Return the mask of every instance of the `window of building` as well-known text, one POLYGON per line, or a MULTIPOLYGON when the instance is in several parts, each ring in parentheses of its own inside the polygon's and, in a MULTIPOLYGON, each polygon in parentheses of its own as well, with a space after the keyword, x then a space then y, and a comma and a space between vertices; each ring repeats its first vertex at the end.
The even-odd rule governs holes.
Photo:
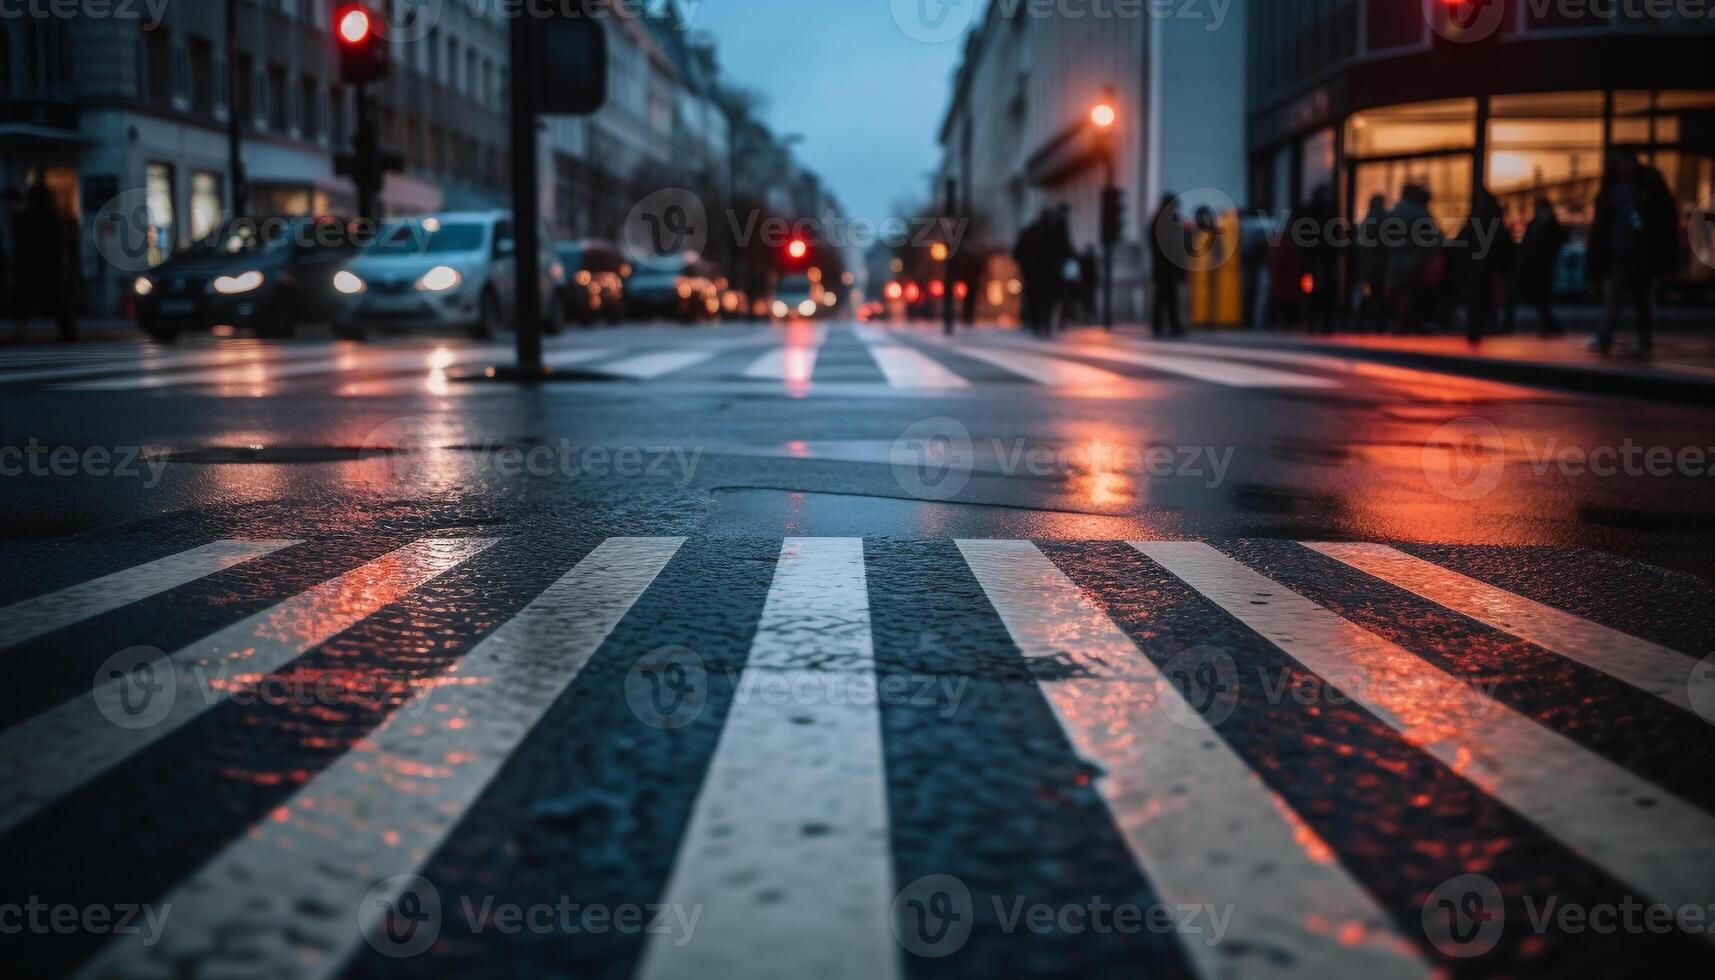
POLYGON ((1390 207, 1399 202, 1405 185, 1414 183, 1427 189, 1431 196, 1429 210, 1444 234, 1453 235, 1469 213, 1472 172, 1471 154, 1444 154, 1413 159, 1397 159, 1357 163, 1354 169, 1353 199, 1361 210, 1374 195, 1380 194, 1390 207))
POLYGON ((280 132, 286 131, 289 126, 288 106, 289 90, 286 71, 281 65, 271 65, 267 70, 266 100, 267 114, 267 124, 270 129, 280 132))
POLYGON ((310 75, 301 76, 299 88, 299 128, 302 138, 306 140, 315 140, 320 136, 322 123, 320 116, 320 99, 316 79, 310 75))
POLYGON ((1589 223, 1603 167, 1603 93, 1591 91, 1493 97, 1491 101, 1485 183, 1518 226, 1532 213, 1537 198, 1551 200, 1561 221, 1578 227, 1589 223))
POLYGON ((480 94, 478 90, 480 76, 478 67, 479 63, 478 55, 474 49, 467 49, 466 58, 463 90, 465 94, 474 98, 480 94))
POLYGON ((219 226, 223 210, 223 188, 221 175, 206 171, 193 171, 191 177, 190 209, 191 237, 193 241, 200 241, 214 232, 219 226))
POLYGON ((189 63, 189 99, 191 111, 205 117, 213 114, 215 102, 215 89, 213 49, 211 43, 205 39, 192 37, 187 39, 187 51, 189 63))
POLYGON ((334 85, 327 90, 329 110, 328 115, 328 134, 330 144, 337 150, 343 150, 347 144, 347 122, 344 86, 334 85))
POLYGON ((1386 107, 1355 114, 1348 120, 1346 132, 1347 153, 1354 157, 1371 157, 1408 154, 1451 149, 1467 149, 1474 146, 1476 134, 1476 101, 1472 98, 1386 107))
POLYGON ((458 86, 459 53, 458 44, 455 38, 449 37, 447 41, 446 62, 446 76, 443 81, 450 88, 456 91, 458 86))
POLYGON ((143 89, 149 102, 158 106, 171 105, 172 92, 170 36, 164 27, 157 26, 143 32, 145 81, 143 89))
POLYGON ((235 98, 231 104, 238 113, 241 120, 253 120, 256 114, 255 69, 249 56, 241 53, 238 57, 238 62, 236 75, 238 88, 235 98))
POLYGON ((166 163, 152 162, 146 164, 145 179, 145 204, 148 214, 148 233, 147 256, 150 266, 159 264, 170 256, 175 246, 174 173, 173 165, 166 163))
POLYGON ((1332 191, 1335 182, 1335 131, 1331 128, 1325 128, 1307 136, 1303 144, 1297 202, 1307 202, 1318 185, 1328 185, 1332 191))

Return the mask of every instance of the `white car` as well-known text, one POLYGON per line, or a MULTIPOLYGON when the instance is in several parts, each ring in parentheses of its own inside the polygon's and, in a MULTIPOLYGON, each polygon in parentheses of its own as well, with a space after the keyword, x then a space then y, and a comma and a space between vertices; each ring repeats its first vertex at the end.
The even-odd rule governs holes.
MULTIPOLYGON (((427 328, 457 328, 483 339, 514 319, 517 280, 513 226, 510 211, 446 213, 394 222, 332 277, 339 298, 334 321, 335 333, 356 340, 372 329, 405 330, 427 328)), ((563 276, 552 239, 539 224, 543 326, 546 333, 557 332, 563 320, 563 276)))

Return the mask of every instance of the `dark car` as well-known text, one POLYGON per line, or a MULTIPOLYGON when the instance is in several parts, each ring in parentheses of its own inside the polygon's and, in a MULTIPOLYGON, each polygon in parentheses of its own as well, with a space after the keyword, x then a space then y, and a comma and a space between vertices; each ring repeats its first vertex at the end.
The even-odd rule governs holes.
POLYGON ((722 283, 719 270, 711 261, 699 259, 666 266, 638 267, 624 285, 627 314, 635 318, 661 318, 691 323, 714 318, 719 314, 722 283))
POLYGON ((351 227, 340 218, 308 217, 268 221, 235 221, 134 280, 136 318, 142 330, 155 339, 169 341, 186 332, 207 330, 219 324, 252 329, 258 336, 272 338, 291 337, 300 321, 330 321, 336 297, 330 280, 355 250, 351 227))
POLYGON ((563 307, 567 317, 588 325, 599 317, 616 324, 624 316, 625 300, 624 276, 630 271, 618 248, 611 243, 598 240, 562 242, 558 247, 557 256, 564 270, 563 307))

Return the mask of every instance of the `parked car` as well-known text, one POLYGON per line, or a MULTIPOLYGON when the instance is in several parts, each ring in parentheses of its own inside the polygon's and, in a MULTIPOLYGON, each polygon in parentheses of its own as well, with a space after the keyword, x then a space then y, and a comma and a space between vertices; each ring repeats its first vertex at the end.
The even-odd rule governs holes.
MULTIPOLYGON (((512 321, 516 307, 516 250, 510 211, 448 213, 402 220, 383 229, 377 240, 355 255, 334 278, 333 286, 343 297, 334 321, 335 332, 342 337, 357 339, 376 328, 398 331, 431 328, 457 328, 484 339, 512 321)), ((555 333, 563 319, 562 268, 555 255, 553 238, 539 225, 544 332, 555 333)))
POLYGON ((566 277, 562 290, 566 316, 585 324, 592 323, 599 315, 611 323, 617 323, 624 316, 625 302, 624 276, 629 269, 617 246, 609 242, 598 240, 584 240, 559 243, 558 256, 566 277))
POLYGON ((291 337, 300 322, 330 320, 337 306, 332 280, 342 265, 356 253, 351 227, 345 220, 331 217, 305 217, 263 221, 233 221, 133 281, 135 317, 141 329, 156 340, 171 341, 182 333, 208 330, 219 324, 250 329, 263 338, 291 337))
POLYGON ((631 316, 639 318, 667 318, 689 323, 711 318, 719 314, 722 283, 718 269, 711 261, 699 259, 680 263, 669 268, 637 268, 624 284, 626 309, 631 316))
POLYGON ((790 274, 781 277, 777 286, 771 310, 776 319, 786 319, 795 317, 814 318, 823 308, 818 299, 820 293, 806 274, 790 274))

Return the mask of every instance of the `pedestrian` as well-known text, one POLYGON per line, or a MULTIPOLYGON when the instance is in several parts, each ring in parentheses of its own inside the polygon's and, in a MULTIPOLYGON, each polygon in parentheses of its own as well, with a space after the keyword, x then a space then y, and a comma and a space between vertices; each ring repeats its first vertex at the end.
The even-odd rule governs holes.
MULTIPOLYGON (((1525 230, 1517 268, 1516 295, 1533 306, 1539 316, 1541 337, 1559 337, 1563 333, 1550 305, 1561 251, 1569 237, 1557 217, 1552 203, 1546 197, 1536 200, 1534 216, 1525 230)), ((1509 324, 1514 319, 1509 311, 1509 324)))
POLYGON ((1385 197, 1378 193, 1369 199, 1367 212, 1359 228, 1356 238, 1357 248, 1354 256, 1358 283, 1355 307, 1357 312, 1357 325, 1360 331, 1387 326, 1386 280, 1387 276, 1388 254, 1380 239, 1388 210, 1385 197))
POLYGON ((1079 272, 1080 300, 1088 320, 1093 323, 1097 321, 1100 315, 1097 304, 1097 297, 1099 281, 1099 263, 1096 249, 1093 245, 1087 247, 1078 258, 1079 272))
POLYGON ((1019 267, 1024 287, 1025 326, 1036 336, 1050 336, 1062 289, 1065 259, 1070 255, 1069 235, 1065 222, 1058 209, 1044 209, 1037 219, 1023 230, 1014 248, 1014 258, 1019 267))
POLYGON ((26 320, 37 308, 43 309, 53 318, 60 342, 75 342, 77 331, 66 290, 66 238, 61 217, 46 186, 38 182, 28 187, 25 206, 14 219, 12 252, 15 275, 14 301, 16 322, 14 340, 22 343, 26 336, 26 320))
POLYGON ((1152 336, 1182 337, 1184 333, 1180 318, 1180 286, 1186 273, 1183 265, 1190 253, 1186 238, 1188 230, 1174 208, 1175 194, 1162 194, 1160 204, 1151 224, 1154 233, 1150 235, 1153 297, 1151 319, 1152 336), (1177 247, 1172 253, 1164 242, 1175 243, 1177 247))
POLYGON ((1425 320, 1430 295, 1444 285, 1446 271, 1443 236, 1429 209, 1432 198, 1431 192, 1421 184, 1411 183, 1403 187, 1401 199, 1388 213, 1385 229, 1391 241, 1388 246, 1387 289, 1395 321, 1404 333, 1426 333, 1425 320))
POLYGON ((1300 250, 1301 288, 1305 293, 1309 329, 1313 333, 1332 334, 1335 314, 1338 256, 1332 237, 1332 228, 1338 217, 1331 187, 1321 183, 1312 192, 1310 200, 1294 212, 1293 226, 1308 234, 1295 236, 1295 243, 1300 250))
POLYGON ((1625 151, 1610 154, 1596 203, 1589 239, 1587 276, 1590 283, 1605 288, 1606 305, 1599 333, 1588 343, 1590 349, 1606 355, 1610 350, 1625 300, 1629 297, 1639 326, 1638 353, 1649 354, 1653 344, 1653 289, 1656 278, 1672 271, 1678 262, 1678 207, 1661 173, 1625 151))
POLYGON ((1496 198, 1485 188, 1479 186, 1471 212, 1456 237, 1463 274, 1461 278, 1466 310, 1467 339, 1475 344, 1495 328, 1499 294, 1511 277, 1514 258, 1514 242, 1506 226, 1504 210, 1496 198))

